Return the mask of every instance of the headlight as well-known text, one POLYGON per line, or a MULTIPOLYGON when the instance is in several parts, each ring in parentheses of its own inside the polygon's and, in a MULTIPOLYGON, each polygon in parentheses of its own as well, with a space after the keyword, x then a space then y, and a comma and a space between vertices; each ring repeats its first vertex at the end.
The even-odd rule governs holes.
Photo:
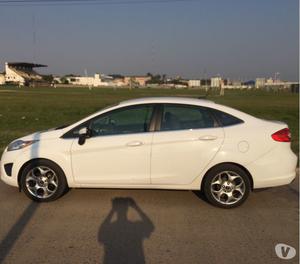
POLYGON ((12 151, 22 149, 28 146, 33 144, 39 140, 31 140, 27 141, 21 140, 17 140, 13 142, 8 145, 7 151, 12 151))

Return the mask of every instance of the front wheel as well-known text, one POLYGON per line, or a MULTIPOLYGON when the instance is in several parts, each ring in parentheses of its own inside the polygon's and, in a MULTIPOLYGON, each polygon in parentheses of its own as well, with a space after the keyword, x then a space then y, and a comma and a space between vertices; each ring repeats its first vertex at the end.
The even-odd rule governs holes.
POLYGON ((56 164, 50 161, 46 160, 37 160, 33 161, 26 166, 22 172, 21 179, 21 187, 25 194, 31 199, 38 202, 45 202, 52 201, 60 197, 64 193, 67 188, 67 184, 66 179, 64 173, 60 167, 56 164))
POLYGON ((238 166, 229 164, 228 165, 224 164, 217 167, 208 172, 204 179, 203 190, 205 196, 210 203, 216 206, 223 208, 231 208, 236 207, 242 204, 247 198, 249 194, 251 187, 250 181, 248 176, 246 172, 238 166))

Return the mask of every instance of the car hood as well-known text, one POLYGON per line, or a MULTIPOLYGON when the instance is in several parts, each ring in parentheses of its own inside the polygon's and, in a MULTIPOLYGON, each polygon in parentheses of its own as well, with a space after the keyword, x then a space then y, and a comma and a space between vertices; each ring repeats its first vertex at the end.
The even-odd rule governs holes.
POLYGON ((42 140, 55 139, 61 137, 64 132, 63 128, 58 128, 60 129, 54 128, 50 129, 49 130, 36 132, 18 139, 19 140, 42 140))

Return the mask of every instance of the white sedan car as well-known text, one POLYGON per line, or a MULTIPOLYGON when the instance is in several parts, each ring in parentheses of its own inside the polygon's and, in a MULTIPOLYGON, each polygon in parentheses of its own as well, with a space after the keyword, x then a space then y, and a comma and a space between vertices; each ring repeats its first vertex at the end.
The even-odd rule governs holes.
POLYGON ((217 206, 225 208, 236 207, 244 202, 252 189, 289 184, 296 176, 297 157, 291 150, 291 136, 287 125, 277 121, 268 121, 259 119, 234 109, 205 100, 188 98, 175 98, 161 97, 129 100, 96 113, 72 125, 43 132, 39 132, 13 141, 4 151, 1 161, 1 179, 7 184, 21 188, 27 196, 36 201, 52 201, 61 196, 67 188, 135 188, 201 190, 209 202, 217 206))

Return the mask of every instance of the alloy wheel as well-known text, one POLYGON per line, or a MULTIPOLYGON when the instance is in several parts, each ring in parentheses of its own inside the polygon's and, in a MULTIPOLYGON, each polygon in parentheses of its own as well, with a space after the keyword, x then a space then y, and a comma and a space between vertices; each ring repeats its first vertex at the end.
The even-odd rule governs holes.
POLYGON ((238 174, 232 171, 223 171, 219 173, 214 177, 213 178, 211 182, 211 186, 210 190, 214 199, 218 202, 225 205, 232 205, 236 203, 242 199, 245 193, 245 189, 246 189, 245 183, 242 177, 238 174))
POLYGON ((51 197, 56 191, 58 187, 58 178, 56 174, 53 170, 48 167, 44 166, 38 166, 33 168, 32 168, 27 174, 25 178, 26 186, 27 189, 30 194, 37 198, 44 199, 51 197))

